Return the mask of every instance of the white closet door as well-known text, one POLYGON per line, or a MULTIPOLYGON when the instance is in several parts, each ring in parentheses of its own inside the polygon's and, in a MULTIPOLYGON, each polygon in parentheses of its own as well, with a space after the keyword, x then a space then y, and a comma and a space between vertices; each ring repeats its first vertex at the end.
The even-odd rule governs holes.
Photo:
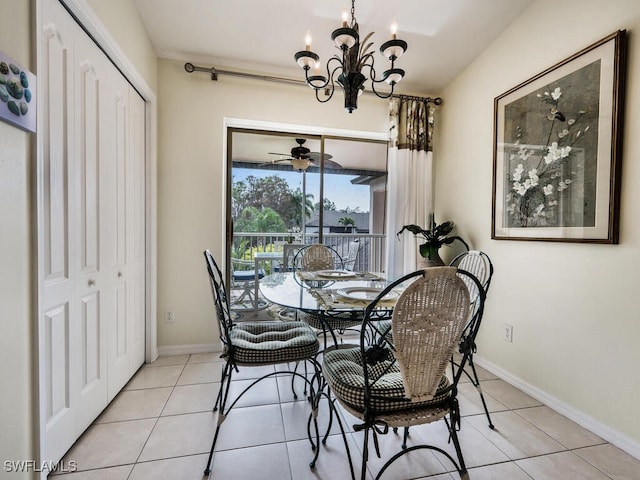
POLYGON ((39 334, 41 409, 44 422, 44 460, 58 461, 144 362, 145 348, 145 103, 103 53, 56 0, 42 2, 39 72, 41 126, 38 140, 42 146, 38 175, 38 258, 40 297, 39 334))
MULTIPOLYGON (((104 265, 106 244, 100 239, 106 226, 103 219, 107 214, 109 192, 100 186, 101 179, 106 175, 109 167, 102 154, 99 143, 105 119, 102 114, 101 93, 109 84, 108 73, 112 66, 92 41, 76 41, 74 54, 76 67, 75 89, 75 211, 77 274, 76 291, 78 306, 79 323, 77 331, 72 332, 80 370, 77 418, 77 431, 82 432, 104 408, 107 402, 107 318, 104 313, 107 283, 104 265)), ((80 38, 84 37, 83 32, 77 31, 80 38)))
POLYGON ((127 209, 130 194, 127 187, 129 149, 127 132, 130 127, 129 85, 117 72, 113 72, 110 79, 110 85, 106 95, 107 117, 111 120, 103 134, 104 141, 101 146, 110 166, 106 188, 110 195, 108 226, 106 230, 105 240, 109 247, 108 252, 107 268, 109 295, 108 357, 109 399, 112 399, 130 378, 130 309, 128 305, 130 301, 129 272, 127 260, 129 255, 127 209))
MULTIPOLYGON (((80 368, 74 335, 78 330, 79 317, 75 297, 75 217, 74 208, 75 196, 73 123, 74 67, 74 25, 67 15, 54 8, 47 12, 47 21, 43 26, 42 71, 37 72, 43 85, 47 86, 46 95, 41 95, 39 107, 47 127, 38 133, 41 137, 43 161, 38 177, 42 184, 39 188, 39 273, 42 296, 39 321, 41 366, 42 412, 44 419, 48 458, 59 459, 76 439, 76 420, 74 408, 79 390, 80 368)), ((43 2, 46 6, 56 2, 43 2)))
POLYGON ((129 333, 130 345, 130 362, 129 371, 132 376, 144 362, 145 356, 145 284, 146 239, 145 234, 145 200, 146 194, 145 183, 145 102, 132 87, 129 87, 130 99, 129 158, 128 166, 127 189, 129 195, 127 204, 128 222, 128 247, 129 299, 130 329, 129 333))

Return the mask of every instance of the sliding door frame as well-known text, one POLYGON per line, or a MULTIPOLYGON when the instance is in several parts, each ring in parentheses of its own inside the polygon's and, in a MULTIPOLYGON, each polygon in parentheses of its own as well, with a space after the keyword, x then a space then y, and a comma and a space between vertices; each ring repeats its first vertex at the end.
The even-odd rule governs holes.
MULTIPOLYGON (((225 272, 227 283, 229 285, 230 259, 230 253, 233 240, 233 235, 231 211, 232 177, 231 173, 232 167, 232 133, 237 132, 264 134, 281 134, 285 136, 299 135, 303 137, 320 141, 321 148, 320 152, 322 158, 324 154, 324 141, 332 139, 387 143, 388 139, 388 132, 378 132, 354 130, 347 130, 295 124, 289 124, 224 117, 223 122, 223 156, 226 160, 223 164, 223 173, 225 181, 225 187, 221 193, 222 218, 225 218, 225 228, 221 231, 220 244, 224 246, 223 257, 225 261, 225 272)), ((320 202, 324 195, 324 181, 320 181, 320 202)), ((323 209, 319 211, 319 223, 323 225, 323 209)), ((322 241, 322 231, 320 231, 320 241, 322 241)))

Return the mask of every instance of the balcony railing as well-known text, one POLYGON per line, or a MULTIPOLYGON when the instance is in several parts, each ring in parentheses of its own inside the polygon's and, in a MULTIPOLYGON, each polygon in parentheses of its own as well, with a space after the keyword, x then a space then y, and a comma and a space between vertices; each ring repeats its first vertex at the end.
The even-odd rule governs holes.
MULTIPOLYGON (((385 268, 386 234, 332 233, 324 233, 323 238, 323 243, 335 249, 343 259, 347 259, 351 243, 356 242, 361 243, 353 270, 360 271, 383 272, 385 268)), ((235 232, 234 235, 232 256, 249 260, 254 252, 274 251, 280 248, 283 243, 300 243, 309 244, 318 242, 319 234, 315 233, 302 234, 276 233, 261 233, 235 232)))

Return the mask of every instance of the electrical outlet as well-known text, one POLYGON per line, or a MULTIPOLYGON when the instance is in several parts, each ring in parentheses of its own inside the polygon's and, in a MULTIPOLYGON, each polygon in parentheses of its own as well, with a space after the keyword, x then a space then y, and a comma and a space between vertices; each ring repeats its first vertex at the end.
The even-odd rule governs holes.
POLYGON ((166 311, 166 323, 174 323, 175 321, 175 314, 173 310, 171 308, 166 311))
POLYGON ((513 342, 513 327, 512 325, 504 324, 504 328, 503 335, 504 340, 508 342, 513 342))

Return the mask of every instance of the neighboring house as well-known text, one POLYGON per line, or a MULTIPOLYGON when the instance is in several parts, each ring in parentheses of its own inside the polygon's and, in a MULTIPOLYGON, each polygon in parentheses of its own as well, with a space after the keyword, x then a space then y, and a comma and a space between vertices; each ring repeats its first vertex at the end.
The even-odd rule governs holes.
MULTIPOLYGON (((323 225, 324 223, 323 233, 356 233, 365 234, 369 233, 369 212, 361 213, 348 213, 336 211, 324 211, 323 216, 323 225), (339 221, 343 218, 351 218, 355 223, 355 225, 344 225, 339 221)), ((319 212, 314 212, 306 224, 307 233, 318 233, 319 229, 319 212)))

